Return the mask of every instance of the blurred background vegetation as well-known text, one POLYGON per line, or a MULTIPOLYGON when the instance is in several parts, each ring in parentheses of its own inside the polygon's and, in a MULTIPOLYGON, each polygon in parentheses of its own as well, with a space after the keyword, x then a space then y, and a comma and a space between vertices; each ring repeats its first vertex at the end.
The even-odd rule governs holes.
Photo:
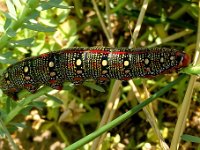
MULTIPOLYGON (((40 0, 2 0, 0 3, 0 74, 11 64, 30 56, 37 56, 43 53, 70 47, 85 47, 98 46, 121 47, 129 47, 139 14, 144 6, 142 0, 76 0, 38 1, 40 0)), ((108 84, 99 86, 94 83, 76 86, 70 83, 65 83, 65 90, 59 91, 53 90, 48 87, 44 87, 37 93, 32 95, 26 91, 19 93, 20 101, 13 101, 1 92, 0 109, 0 149, 36 149, 45 149, 58 150, 64 148, 96 130, 103 117, 104 109, 108 106, 107 100, 111 97, 115 82, 111 80, 108 84)), ((189 77, 187 77, 162 96, 156 99, 149 108, 155 116, 150 116, 156 123, 162 137, 161 139, 155 132, 155 128, 150 125, 149 120, 144 111, 140 111, 117 126, 113 128, 105 135, 104 139, 101 143, 104 150, 111 149, 139 149, 148 150, 161 149, 168 146, 161 146, 160 140, 164 139, 167 145, 170 146, 182 102, 187 88, 189 77)), ((174 48, 182 50, 186 52, 193 58, 196 46, 199 14, 198 0, 152 0, 149 1, 147 10, 142 21, 141 28, 137 39, 133 45, 136 47, 151 47, 160 46, 174 48)), ((200 149, 198 142, 200 143, 198 137, 200 134, 199 80, 197 80, 192 97, 191 104, 184 134, 192 135, 194 137, 184 138, 180 141, 180 149, 200 149), (191 143, 196 139, 196 143, 191 143)), ((163 75, 150 79, 143 79, 139 78, 133 79, 142 100, 150 97, 146 94, 152 95, 180 76, 177 72, 169 75, 163 75)), ((123 114, 132 108, 138 105, 137 98, 128 82, 122 82, 118 92, 118 96, 119 100, 110 120, 123 114)), ((91 149, 92 142, 84 145, 81 149, 91 149)))

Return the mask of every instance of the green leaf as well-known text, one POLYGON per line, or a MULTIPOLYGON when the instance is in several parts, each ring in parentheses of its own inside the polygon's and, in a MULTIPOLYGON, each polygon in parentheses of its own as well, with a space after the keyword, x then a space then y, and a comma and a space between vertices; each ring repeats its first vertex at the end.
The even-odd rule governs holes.
POLYGON ((63 90, 65 90, 70 91, 74 89, 74 84, 73 84, 69 82, 64 82, 63 86, 63 90))
POLYGON ((63 104, 62 100, 59 99, 54 96, 47 94, 45 94, 46 96, 55 102, 59 104, 63 104))
POLYGON ((6 4, 8 8, 10 16, 14 19, 17 20, 17 18, 16 15, 17 17, 16 11, 14 5, 10 0, 6 0, 6 4))
POLYGON ((37 8, 40 2, 40 0, 28 0, 28 5, 32 10, 31 11, 37 8))
POLYGON ((70 19, 69 18, 66 22, 61 25, 61 26, 62 31, 67 35, 65 36, 69 37, 76 34, 77 32, 77 24, 74 20, 70 19))
POLYGON ((198 137, 186 134, 183 134, 181 137, 182 140, 190 142, 199 143, 200 145, 200 137, 198 137))
POLYGON ((26 16, 26 20, 23 22, 28 22, 32 19, 35 19, 39 17, 40 16, 40 12, 37 10, 33 10, 30 15, 26 16))
POLYGON ((25 128, 27 126, 23 123, 10 123, 13 125, 17 127, 17 128, 21 127, 19 128, 25 128))
POLYGON ((105 91, 101 86, 97 85, 92 82, 84 82, 83 85, 95 90, 99 91, 100 92, 105 92, 105 91))
POLYGON ((6 31, 7 36, 10 37, 15 37, 16 35, 16 31, 10 28, 6 31))
POLYGON ((7 13, 2 13, 5 15, 6 19, 4 26, 4 30, 7 30, 10 25, 12 21, 12 17, 7 13))
MULTIPOLYGON (((28 105, 25 107, 23 107, 19 113, 19 114, 23 114, 25 116, 29 114, 31 110, 32 108, 33 110, 33 106, 32 105, 28 105)), ((20 105, 19 103, 18 105, 20 105)))
POLYGON ((183 73, 195 75, 200 75, 200 65, 198 64, 199 65, 191 66, 190 66, 181 70, 180 72, 183 73))
POLYGON ((66 47, 70 47, 74 46, 78 39, 78 36, 76 35, 74 36, 70 36, 67 43, 65 47, 68 48, 66 47))
POLYGON ((5 64, 13 64, 17 62, 15 59, 5 59, 5 57, 2 57, 0 54, 0 63, 5 64))
POLYGON ((3 32, 1 33, 5 32, 3 25, 0 25, 0 32, 3 32))
POLYGON ((28 47, 32 46, 32 44, 34 40, 34 38, 29 38, 25 39, 16 41, 10 41, 10 44, 16 46, 16 47, 19 46, 25 47, 26 46, 30 46, 28 47))
POLYGON ((0 125, 0 136, 1 138, 5 138, 5 132, 0 125))
POLYGON ((42 32, 54 32, 57 30, 55 28, 47 26, 44 26, 38 23, 36 24, 30 23, 28 24, 24 24, 24 27, 29 29, 32 30, 42 32))
POLYGON ((100 110, 96 108, 91 111, 83 113, 80 117, 77 122, 86 125, 84 124, 89 124, 99 122, 101 117, 100 112, 100 110))
POLYGON ((72 7, 62 5, 58 5, 63 1, 61 0, 55 0, 57 1, 53 0, 51 0, 47 2, 41 2, 40 8, 41 6, 42 10, 47 10, 53 7, 59 8, 62 9, 68 9, 72 7))
POLYGON ((5 109, 0 109, 0 115, 2 120, 3 120, 7 117, 7 113, 5 109))
POLYGON ((15 59, 9 59, 9 57, 10 57, 14 54, 11 52, 7 52, 5 53, 0 55, 0 63, 5 64, 13 64, 17 62, 15 59))
POLYGON ((22 6, 21 2, 18 0, 13 0, 14 5, 18 8, 21 8, 22 6))
POLYGON ((46 106, 46 103, 42 101, 34 101, 30 104, 34 107, 37 107, 35 108, 42 110, 40 109, 46 106))

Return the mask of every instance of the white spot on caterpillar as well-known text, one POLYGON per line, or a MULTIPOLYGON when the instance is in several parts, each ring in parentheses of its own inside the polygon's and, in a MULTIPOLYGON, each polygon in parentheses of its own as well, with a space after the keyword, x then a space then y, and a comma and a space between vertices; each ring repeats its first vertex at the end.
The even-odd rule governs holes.
POLYGON ((82 70, 77 70, 76 73, 78 74, 82 74, 82 70))
POLYGON ((56 72, 50 72, 50 76, 52 77, 56 75, 56 72))
POLYGON ((174 60, 175 58, 175 56, 171 56, 170 59, 170 60, 174 60))
POLYGON ((49 63, 49 67, 54 67, 54 62, 50 61, 49 63))
POLYGON ((29 67, 27 66, 24 67, 24 71, 26 74, 29 70, 29 67))
POLYGON ((5 81, 8 83, 6 84, 10 84, 10 80, 5 81))
POLYGON ((7 77, 9 76, 7 72, 5 75, 5 78, 9 78, 7 77))
POLYGON ((129 65, 129 61, 125 60, 127 61, 124 61, 124 66, 128 66, 129 65))
POLYGON ((31 79, 31 78, 32 77, 28 76, 23 77, 26 79, 24 80, 28 80, 27 81, 31 79))
POLYGON ((102 60, 102 66, 107 66, 108 62, 107 60, 102 60))
POLYGON ((148 66, 145 70, 147 71, 145 72, 151 72, 151 68, 149 67, 148 66))
POLYGON ((162 56, 160 59, 161 64, 162 63, 164 62, 164 58, 162 56))
POLYGON ((149 63, 149 59, 146 58, 144 61, 144 62, 147 66, 149 63))
POLYGON ((130 73, 130 70, 125 70, 126 75, 127 74, 130 73))
POLYGON ((76 65, 79 66, 83 63, 82 62, 81 59, 77 59, 76 61, 76 65))
POLYGON ((102 70, 102 74, 107 74, 109 72, 106 70, 102 70))

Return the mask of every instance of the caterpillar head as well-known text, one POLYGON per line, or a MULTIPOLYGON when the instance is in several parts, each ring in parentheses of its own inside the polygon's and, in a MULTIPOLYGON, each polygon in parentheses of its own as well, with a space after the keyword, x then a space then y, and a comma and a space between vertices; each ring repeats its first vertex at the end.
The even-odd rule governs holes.
POLYGON ((8 72, 6 70, 1 77, 0 82, 0 87, 5 94, 11 97, 15 100, 16 100, 18 99, 17 94, 18 92, 19 94, 20 89, 16 88, 16 86, 10 81, 8 72))
POLYGON ((190 56, 187 54, 179 51, 177 52, 176 53, 176 60, 180 63, 177 65, 177 69, 181 68, 186 67, 189 65, 190 61, 190 56))

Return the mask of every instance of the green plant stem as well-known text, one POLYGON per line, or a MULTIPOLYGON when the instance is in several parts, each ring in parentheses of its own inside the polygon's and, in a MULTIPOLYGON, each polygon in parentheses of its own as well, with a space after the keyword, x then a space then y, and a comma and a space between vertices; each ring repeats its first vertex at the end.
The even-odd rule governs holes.
POLYGON ((114 46, 114 37, 112 31, 111 23, 110 16, 110 11, 109 0, 105 0, 106 6, 106 14, 108 22, 108 30, 107 30, 109 34, 110 40, 109 42, 111 46, 114 46))
POLYGON ((178 108, 178 104, 172 101, 168 100, 164 98, 158 98, 158 100, 164 103, 166 103, 173 106, 173 107, 178 108))
POLYGON ((100 12, 97 5, 95 0, 92 0, 92 3, 96 12, 101 25, 106 36, 108 41, 109 41, 109 43, 113 48, 114 44, 113 46, 113 40, 108 31, 106 28, 106 26, 104 22, 100 12))
POLYGON ((6 135, 9 142, 12 148, 12 149, 17 150, 18 150, 18 148, 16 144, 14 142, 9 132, 1 118, 0 119, 0 127, 1 125, 0 129, 2 129, 6 135))
POLYGON ((147 105, 168 91, 175 85, 179 82, 186 77, 186 75, 182 75, 174 81, 170 83, 159 91, 143 102, 139 104, 124 114, 110 122, 102 127, 98 129, 94 132, 85 137, 69 146, 63 150, 73 150, 77 149, 90 141, 94 139, 105 132, 106 132, 111 129, 115 127, 129 118, 140 110, 145 106, 147 105))
POLYGON ((177 19, 181 16, 186 12, 188 11, 189 7, 186 3, 185 5, 181 5, 183 6, 176 11, 170 16, 170 19, 177 19))
MULTIPOLYGON (((191 76, 191 77, 189 81, 185 96, 183 100, 183 101, 180 112, 178 118, 175 128, 171 143, 170 150, 175 150, 179 149, 179 143, 182 135, 185 128, 187 118, 189 111, 190 105, 192 98, 192 94, 195 86, 194 86, 197 79, 197 76, 191 76)), ((200 63, 200 55, 199 57, 200 51, 200 44, 199 46, 200 40, 200 2, 199 0, 198 7, 198 26, 197 35, 196 50, 193 62, 193 65, 199 65, 200 63)))
POLYGON ((191 75, 195 75, 199 76, 200 74, 200 64, 196 64, 198 65, 192 66, 192 65, 188 67, 181 70, 181 73, 185 73, 191 75))
POLYGON ((132 38, 129 44, 129 48, 130 46, 131 48, 136 46, 135 43, 136 45, 136 41, 139 34, 140 28, 141 30, 141 25, 144 19, 145 14, 148 6, 149 0, 144 0, 140 13, 138 17, 138 22, 137 20, 136 26, 133 33, 132 38))
POLYGON ((125 7, 125 6, 129 0, 122 0, 124 1, 120 1, 115 8, 112 9, 112 13, 113 13, 117 12, 121 10, 121 8, 125 7))
POLYGON ((61 127, 59 126, 61 125, 55 122, 54 125, 59 134, 67 146, 68 144, 69 146, 69 142, 66 135, 64 133, 61 127))
POLYGON ((193 32, 193 30, 185 29, 182 31, 178 32, 166 37, 167 38, 164 38, 161 40, 154 43, 150 45, 148 45, 148 48, 155 47, 162 44, 173 41, 180 38, 184 37, 189 34, 192 34, 193 32))

